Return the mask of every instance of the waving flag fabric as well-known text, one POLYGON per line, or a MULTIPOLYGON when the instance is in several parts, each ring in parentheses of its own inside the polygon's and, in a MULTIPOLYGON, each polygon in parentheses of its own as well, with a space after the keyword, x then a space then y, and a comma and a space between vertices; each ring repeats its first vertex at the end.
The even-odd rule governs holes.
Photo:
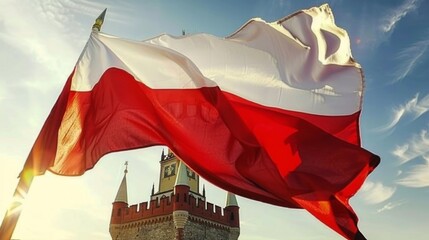
POLYGON ((206 34, 175 37, 164 35, 142 42, 133 41, 93 32, 61 94, 39 135, 24 168, 40 175, 48 170, 61 175, 80 175, 92 168, 103 155, 111 152, 165 144, 189 166, 207 180, 225 189, 246 197, 276 205, 294 208, 304 208, 325 224, 348 239, 364 239, 357 227, 357 217, 347 202, 361 186, 367 176, 379 162, 379 158, 360 147, 359 118, 362 102, 363 80, 360 66, 352 59, 348 34, 336 26, 328 4, 304 10, 273 23, 267 23, 260 19, 252 19, 229 37, 219 38, 206 34))

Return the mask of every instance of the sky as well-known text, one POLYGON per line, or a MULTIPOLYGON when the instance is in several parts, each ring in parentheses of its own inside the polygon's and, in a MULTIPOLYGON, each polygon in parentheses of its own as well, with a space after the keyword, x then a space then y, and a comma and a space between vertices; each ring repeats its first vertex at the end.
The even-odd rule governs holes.
MULTIPOLYGON (((74 66, 88 38, 95 19, 104 9, 108 8, 102 31, 113 35, 136 40, 143 40, 165 33, 181 36, 183 28, 188 34, 204 32, 223 37, 232 33, 251 18, 259 17, 271 22, 303 9, 329 2, 335 16, 336 24, 347 31, 350 37, 353 56, 362 66, 365 77, 365 87, 360 125, 363 147, 382 157, 381 163, 369 177, 361 189, 350 201, 359 218, 359 227, 368 239, 410 240, 426 240, 429 221, 429 91, 429 1, 420 0, 304 1, 271 0, 203 1, 190 0, 176 1, 151 1, 27 0, 0 0, 0 217, 4 216, 17 183, 17 177, 44 122, 74 66)), ((123 175, 125 161, 129 161, 128 189, 130 205, 148 201, 153 183, 158 184, 159 163, 162 146, 106 155, 92 170, 79 177, 64 177, 48 173, 35 179, 26 200, 21 217, 15 230, 14 239, 30 240, 37 239, 111 239, 108 230, 112 204, 123 175)), ((339 235, 302 210, 282 208, 239 197, 241 227, 240 240, 279 240, 342 239, 339 235)), ((208 201, 224 207, 226 192, 204 181, 208 201)))

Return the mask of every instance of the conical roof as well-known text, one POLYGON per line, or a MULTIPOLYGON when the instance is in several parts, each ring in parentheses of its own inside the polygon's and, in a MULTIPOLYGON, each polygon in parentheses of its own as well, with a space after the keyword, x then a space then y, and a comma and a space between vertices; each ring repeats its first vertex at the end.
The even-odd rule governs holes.
POLYGON ((226 206, 226 207, 231 206, 238 206, 238 204, 235 194, 228 192, 227 191, 226 206))
POLYGON ((127 162, 126 164, 126 169, 124 171, 124 175, 121 183, 118 190, 115 200, 115 202, 123 202, 128 203, 127 190, 127 185, 126 176, 128 171, 127 168, 127 162))
POLYGON ((176 179, 175 186, 181 185, 188 186, 189 186, 189 183, 187 173, 186 165, 181 161, 180 160, 176 179))

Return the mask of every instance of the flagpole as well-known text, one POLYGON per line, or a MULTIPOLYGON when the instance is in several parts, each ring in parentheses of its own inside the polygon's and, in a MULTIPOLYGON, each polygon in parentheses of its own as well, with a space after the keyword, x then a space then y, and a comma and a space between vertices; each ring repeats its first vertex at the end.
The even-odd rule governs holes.
MULTIPOLYGON (((32 166, 27 166, 27 164, 33 164, 27 162, 24 166, 23 171, 21 172, 17 186, 13 195, 12 201, 9 206, 6 212, 0 227, 0 240, 10 240, 12 236, 16 226, 22 210, 22 207, 31 185, 35 176, 32 166)), ((107 9, 106 8, 97 18, 94 23, 92 27, 92 31, 99 32, 104 21, 104 19, 107 9)))
POLYGON ((22 172, 18 183, 14 193, 12 201, 9 206, 3 219, 2 224, 0 228, 0 240, 10 240, 11 238, 21 213, 23 204, 32 182, 34 178, 34 174, 32 170, 27 173, 22 172))

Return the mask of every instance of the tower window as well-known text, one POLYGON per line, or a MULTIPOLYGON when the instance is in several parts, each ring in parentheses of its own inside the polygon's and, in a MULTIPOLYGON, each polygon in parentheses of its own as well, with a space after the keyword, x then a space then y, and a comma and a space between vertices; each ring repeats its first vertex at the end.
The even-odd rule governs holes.
POLYGON ((170 164, 172 165, 165 166, 164 169, 164 178, 167 178, 172 176, 175 175, 176 168, 176 164, 170 164))

